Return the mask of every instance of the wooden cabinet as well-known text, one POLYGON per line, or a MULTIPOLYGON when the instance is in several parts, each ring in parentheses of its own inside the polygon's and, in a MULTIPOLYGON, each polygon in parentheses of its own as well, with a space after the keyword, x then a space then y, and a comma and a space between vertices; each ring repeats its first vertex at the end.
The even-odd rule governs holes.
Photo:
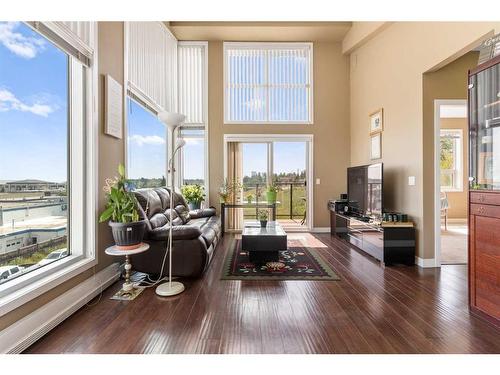
POLYGON ((500 326, 500 192, 485 194, 481 192, 470 191, 470 198, 469 237, 469 293, 471 310, 476 313, 486 318, 496 325, 500 326), (486 196, 488 197, 488 204, 484 204, 472 203, 484 198, 486 196))
POLYGON ((471 311, 500 326, 500 156, 498 152, 500 145, 500 55, 494 59, 480 66, 469 72, 469 174, 472 188, 469 193, 469 297, 471 311))

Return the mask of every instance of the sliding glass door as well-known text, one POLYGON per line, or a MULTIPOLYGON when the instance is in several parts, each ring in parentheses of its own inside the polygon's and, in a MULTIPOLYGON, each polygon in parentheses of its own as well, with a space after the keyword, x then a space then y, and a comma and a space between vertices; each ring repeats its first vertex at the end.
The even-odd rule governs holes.
MULTIPOLYGON (((243 189, 239 199, 244 203, 256 204, 256 202, 267 203, 266 190, 271 183, 278 186, 277 203, 277 220, 286 227, 290 228, 294 227, 303 228, 307 227, 307 175, 308 141, 264 141, 260 139, 254 142, 233 142, 233 148, 241 156, 231 158, 234 162, 230 163, 232 170, 228 172, 243 184, 243 189)), ((256 220, 257 208, 244 208, 240 218, 246 220, 256 220)), ((241 228, 241 223, 236 227, 241 228)))

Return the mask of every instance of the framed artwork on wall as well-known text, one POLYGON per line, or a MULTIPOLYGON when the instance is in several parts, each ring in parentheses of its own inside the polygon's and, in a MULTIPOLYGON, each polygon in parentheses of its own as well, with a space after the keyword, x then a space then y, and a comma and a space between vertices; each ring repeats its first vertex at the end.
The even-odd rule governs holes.
POLYGON ((370 121, 370 135, 372 135, 383 131, 383 108, 381 108, 374 112, 373 112, 369 115, 370 121))
POLYGON ((121 139, 123 131, 123 92, 122 85, 115 80, 109 75, 105 75, 105 130, 104 128, 105 134, 121 139))
POLYGON ((381 149, 382 145, 382 141, 381 139, 382 135, 379 131, 379 133, 373 134, 371 137, 371 143, 370 141, 371 149, 370 156, 371 160, 379 159, 383 156, 381 154, 382 150, 381 149))

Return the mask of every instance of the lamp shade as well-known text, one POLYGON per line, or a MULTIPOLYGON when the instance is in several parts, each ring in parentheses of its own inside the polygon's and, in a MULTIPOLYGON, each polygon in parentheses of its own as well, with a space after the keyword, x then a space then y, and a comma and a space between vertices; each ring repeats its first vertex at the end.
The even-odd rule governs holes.
POLYGON ((167 125, 170 130, 172 131, 180 125, 185 119, 185 115, 178 113, 163 111, 165 112, 160 112, 158 115, 158 119, 162 122, 167 125))

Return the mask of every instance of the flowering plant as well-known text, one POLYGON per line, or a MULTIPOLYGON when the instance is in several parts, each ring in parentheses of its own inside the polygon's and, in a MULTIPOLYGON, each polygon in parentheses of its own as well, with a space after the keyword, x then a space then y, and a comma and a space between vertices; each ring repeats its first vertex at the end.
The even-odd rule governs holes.
POLYGON ((137 200, 134 194, 130 190, 130 185, 125 176, 125 169, 123 165, 119 163, 118 170, 119 176, 112 178, 114 179, 108 178, 105 181, 106 185, 102 188, 106 192, 108 201, 106 205, 106 209, 102 212, 99 218, 99 222, 104 222, 110 220, 114 222, 125 223, 135 222, 139 221, 139 214, 137 208, 137 200))

